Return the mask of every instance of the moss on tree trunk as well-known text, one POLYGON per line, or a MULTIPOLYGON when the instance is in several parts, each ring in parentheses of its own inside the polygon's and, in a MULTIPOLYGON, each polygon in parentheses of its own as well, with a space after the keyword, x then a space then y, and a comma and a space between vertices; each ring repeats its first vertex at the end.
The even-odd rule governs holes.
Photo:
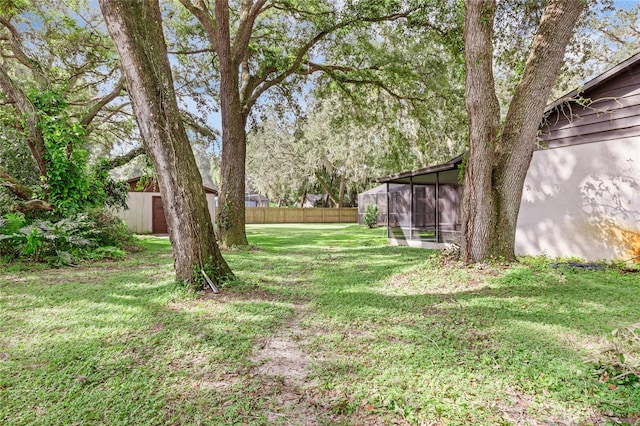
POLYGON ((176 280, 188 283, 195 289, 202 288, 202 268, 216 279, 232 276, 232 272, 219 251, 208 209, 201 177, 179 113, 162 29, 160 9, 157 0, 142 1, 118 0, 100 0, 100 5, 109 31, 119 52, 133 107, 146 150, 154 165, 156 171, 175 261, 176 280))

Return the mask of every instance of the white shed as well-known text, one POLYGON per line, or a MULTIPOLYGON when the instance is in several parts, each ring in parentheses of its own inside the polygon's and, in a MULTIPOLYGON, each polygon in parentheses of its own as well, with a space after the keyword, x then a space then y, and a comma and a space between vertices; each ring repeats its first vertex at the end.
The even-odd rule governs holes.
MULTIPOLYGON (((168 233, 167 224, 163 209, 162 201, 158 187, 157 182, 151 179, 146 181, 141 180, 140 176, 126 181, 129 185, 129 192, 127 200, 128 209, 116 211, 116 215, 121 218, 132 232, 140 234, 164 234, 168 233)), ((208 206, 212 221, 215 222, 214 216, 216 200, 218 193, 216 189, 204 186, 208 206)))

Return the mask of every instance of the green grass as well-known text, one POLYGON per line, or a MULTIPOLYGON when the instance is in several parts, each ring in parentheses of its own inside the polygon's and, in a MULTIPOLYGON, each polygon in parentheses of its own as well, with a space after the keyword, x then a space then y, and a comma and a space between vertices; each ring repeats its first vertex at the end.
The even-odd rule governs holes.
POLYGON ((222 294, 194 298, 174 288, 171 251, 167 239, 147 237, 142 241, 147 250, 121 262, 98 262, 67 269, 49 269, 40 265, 0 265, 0 423, 4 425, 115 424, 309 424, 380 424, 499 424, 637 422, 640 417, 640 384, 628 377, 614 381, 590 362, 604 348, 612 329, 640 322, 640 276, 611 270, 590 272, 550 268, 538 258, 510 266, 496 264, 471 267, 441 261, 432 251, 385 246, 385 230, 342 225, 254 225, 247 228, 252 249, 227 251, 224 255, 240 280, 227 285, 222 294), (272 336, 284 336, 293 329, 293 343, 308 359, 305 382, 290 384, 285 371, 280 379, 261 374, 255 356, 272 336), (280 404, 291 393, 297 399, 280 404))

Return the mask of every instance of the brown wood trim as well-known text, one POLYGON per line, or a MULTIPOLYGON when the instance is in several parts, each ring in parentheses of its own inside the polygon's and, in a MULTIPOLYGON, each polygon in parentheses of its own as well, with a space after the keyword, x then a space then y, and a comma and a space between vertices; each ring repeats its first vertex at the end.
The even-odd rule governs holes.
POLYGON ((620 140, 640 138, 640 128, 636 127, 628 129, 620 129, 615 132, 609 132, 597 133, 583 137, 576 137, 557 139, 550 140, 546 142, 548 147, 553 148, 557 148, 562 146, 577 145, 588 143, 603 142, 620 140))
POLYGON ((640 93, 640 83, 630 84, 630 85, 613 89, 608 87, 604 87, 596 91, 590 93, 586 93, 584 97, 595 100, 605 98, 615 98, 619 97, 632 96, 640 93))
POLYGON ((536 150, 539 151, 545 151, 551 149, 565 148, 565 147, 569 146, 584 145, 588 145, 593 143, 608 142, 630 142, 628 143, 640 142, 640 136, 630 136, 632 137, 616 139, 612 139, 608 141, 602 141, 580 142, 576 142, 568 144, 560 145, 562 144, 553 144, 543 148, 536 150))
POLYGON ((585 93, 604 85, 608 82, 624 72, 632 73, 637 64, 640 60, 640 52, 620 63, 587 82, 582 86, 577 88, 562 96, 558 99, 547 106, 545 111, 550 111, 562 104, 567 102, 566 99, 574 97, 581 93, 585 93))
POLYGON ((567 106, 564 110, 549 116, 541 127, 544 128, 551 128, 560 127, 577 122, 579 120, 591 120, 590 122, 596 120, 603 121, 615 116, 612 118, 621 118, 633 115, 633 111, 640 111, 640 94, 634 96, 612 99, 607 99, 600 102, 596 102, 591 106, 587 108, 575 105, 571 110, 567 106))
POLYGON ((542 139, 550 140, 574 137, 586 137, 593 134, 612 132, 616 133, 620 130, 635 128, 638 134, 640 134, 640 114, 618 119, 606 119, 589 124, 576 124, 563 128, 559 128, 551 129, 549 133, 543 133, 540 135, 542 139))
POLYGON ((588 94, 597 92, 605 89, 612 90, 620 89, 622 88, 636 86, 640 83, 640 67, 636 67, 621 73, 616 77, 601 85, 590 89, 584 92, 588 94))
MULTIPOLYGON (((126 181, 129 185, 129 192, 155 192, 160 193, 159 188, 156 181, 154 180, 149 181, 142 189, 138 189, 137 187, 140 177, 136 177, 126 181)), ((218 195, 218 191, 214 188, 208 187, 204 185, 203 186, 205 193, 210 194, 218 195)))

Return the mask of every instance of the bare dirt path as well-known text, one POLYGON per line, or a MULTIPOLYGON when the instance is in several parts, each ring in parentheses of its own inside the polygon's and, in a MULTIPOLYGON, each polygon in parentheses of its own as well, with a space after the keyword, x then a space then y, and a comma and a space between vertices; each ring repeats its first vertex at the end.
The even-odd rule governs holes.
POLYGON ((316 425, 332 416, 318 404, 313 395, 316 384, 312 378, 310 369, 315 359, 307 350, 307 332, 302 325, 302 321, 309 312, 309 307, 302 305, 295 305, 296 313, 286 321, 274 336, 259 343, 258 349, 251 360, 257 364, 252 373, 257 378, 262 382, 262 396, 266 402, 269 422, 286 425, 316 425))

